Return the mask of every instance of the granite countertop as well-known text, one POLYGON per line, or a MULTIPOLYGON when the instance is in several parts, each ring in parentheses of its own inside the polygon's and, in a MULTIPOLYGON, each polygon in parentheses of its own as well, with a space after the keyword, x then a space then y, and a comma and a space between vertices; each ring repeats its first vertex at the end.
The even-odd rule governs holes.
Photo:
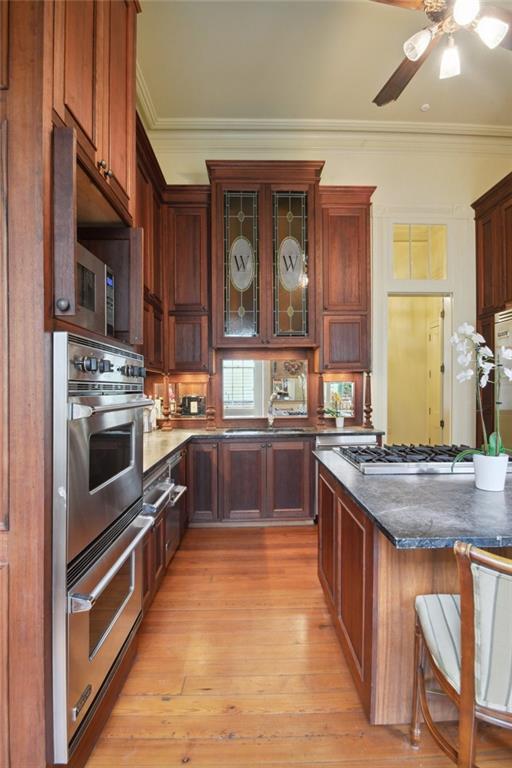
POLYGON ((403 549, 451 547, 457 539, 483 547, 497 547, 512 546, 512 477, 508 476, 504 492, 489 492, 475 489, 473 474, 387 475, 363 475, 334 451, 315 451, 315 458, 336 477, 359 506, 364 510, 396 548, 403 549))
POLYGON ((144 434, 143 453, 143 473, 146 474, 160 462, 184 446, 193 438, 210 439, 230 439, 269 436, 276 437, 290 437, 303 435, 309 437, 320 435, 382 435, 383 431, 355 426, 338 429, 331 427, 320 428, 312 427, 306 427, 302 428, 292 427, 287 428, 281 427, 270 430, 263 428, 238 428, 234 427, 232 432, 228 428, 211 430, 201 429, 189 430, 176 428, 169 431, 156 430, 150 433, 144 434))

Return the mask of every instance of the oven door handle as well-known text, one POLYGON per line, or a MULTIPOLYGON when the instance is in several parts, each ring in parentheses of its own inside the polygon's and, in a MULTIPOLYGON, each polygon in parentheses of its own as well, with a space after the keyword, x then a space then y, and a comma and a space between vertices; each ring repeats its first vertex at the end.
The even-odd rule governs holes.
POLYGON ((173 490, 176 492, 170 498, 170 504, 173 508, 186 491, 188 487, 184 486, 176 485, 173 490))
POLYGON ((71 406, 71 420, 90 417, 96 413, 101 413, 145 407, 151 407, 154 405, 154 401, 150 399, 139 399, 137 400, 130 401, 123 403, 117 403, 101 406, 91 406, 74 403, 71 406))
POLYGON ((101 594, 108 585, 139 543, 154 524, 154 518, 141 515, 138 520, 142 526, 139 532, 117 560, 89 594, 71 593, 68 598, 68 613, 88 612, 93 608, 96 601, 101 594))
POLYGON ((156 516, 160 510, 169 499, 171 491, 176 487, 174 483, 170 482, 165 484, 165 489, 158 499, 153 503, 143 502, 143 513, 149 515, 156 516))

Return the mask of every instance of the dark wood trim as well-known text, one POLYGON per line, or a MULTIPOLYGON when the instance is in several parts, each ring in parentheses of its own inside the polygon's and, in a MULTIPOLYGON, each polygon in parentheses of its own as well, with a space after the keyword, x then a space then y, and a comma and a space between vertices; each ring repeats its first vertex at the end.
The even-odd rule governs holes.
POLYGON ((163 191, 163 202, 174 207, 195 205, 200 206, 207 206, 210 204, 211 192, 211 187, 208 185, 167 185, 163 191))
POLYGON ((161 201, 163 192, 166 187, 166 182, 152 146, 150 142, 139 114, 137 112, 136 117, 136 136, 137 160, 143 164, 146 173, 150 178, 152 185, 159 196, 161 201))
POLYGON ((53 293, 54 315, 68 317, 76 314, 75 249, 77 226, 76 179, 76 155, 77 147, 75 128, 63 127, 55 127, 53 133, 53 279, 54 289, 53 293), (67 308, 58 308, 59 299, 68 303, 67 308))
POLYGON ((318 183, 324 166, 325 161, 276 161, 254 160, 250 161, 242 160, 207 160, 206 164, 210 181, 211 183, 221 180, 225 182, 250 182, 256 179, 262 183, 281 183, 285 177, 290 183, 318 183))
POLYGON ((376 186, 342 186, 322 185, 318 187, 321 207, 354 206, 369 205, 373 194, 376 190, 376 186))
MULTIPOLYGON (((0 365, 3 372, 8 370, 8 275, 7 222, 7 122, 3 120, 0 124, 0 365)), ((2 386, 0 392, 0 530, 6 530, 9 524, 8 483, 8 392, 7 386, 2 386)))
POLYGON ((9 85, 9 0, 0 0, 0 90, 8 89, 9 85))
POLYGON ((0 623, 0 765, 7 767, 9 764, 9 719, 8 715, 9 711, 8 704, 8 636, 9 614, 8 596, 9 582, 9 573, 8 566, 5 562, 0 562, 0 613, 2 620, 0 623))
POLYGON ((507 175, 475 201, 472 203, 472 207, 475 211, 476 216, 480 216, 488 210, 492 208, 502 200, 502 198, 509 195, 512 188, 512 173, 507 174, 507 175))

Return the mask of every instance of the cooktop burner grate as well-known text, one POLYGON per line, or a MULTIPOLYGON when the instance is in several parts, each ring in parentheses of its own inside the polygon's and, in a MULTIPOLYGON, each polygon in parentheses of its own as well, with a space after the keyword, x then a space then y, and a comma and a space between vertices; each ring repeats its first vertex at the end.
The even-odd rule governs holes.
MULTIPOLYGON (((452 471, 452 465, 455 458, 460 452, 470 447, 465 445, 416 445, 397 444, 381 446, 351 446, 337 447, 333 449, 361 471, 367 474, 447 473, 452 471)), ((468 456, 453 466, 456 473, 466 473, 473 472, 472 456, 468 456)))

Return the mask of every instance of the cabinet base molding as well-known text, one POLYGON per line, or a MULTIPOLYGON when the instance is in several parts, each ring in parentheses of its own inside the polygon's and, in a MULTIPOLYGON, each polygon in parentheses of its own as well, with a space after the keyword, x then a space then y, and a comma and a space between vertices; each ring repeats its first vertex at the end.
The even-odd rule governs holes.
POLYGON ((261 520, 247 521, 228 521, 216 522, 194 523, 189 523, 189 528, 248 528, 255 527, 259 528, 264 527, 288 527, 309 526, 314 525, 314 521, 311 519, 306 520, 295 520, 283 521, 271 520, 265 521, 261 520))

